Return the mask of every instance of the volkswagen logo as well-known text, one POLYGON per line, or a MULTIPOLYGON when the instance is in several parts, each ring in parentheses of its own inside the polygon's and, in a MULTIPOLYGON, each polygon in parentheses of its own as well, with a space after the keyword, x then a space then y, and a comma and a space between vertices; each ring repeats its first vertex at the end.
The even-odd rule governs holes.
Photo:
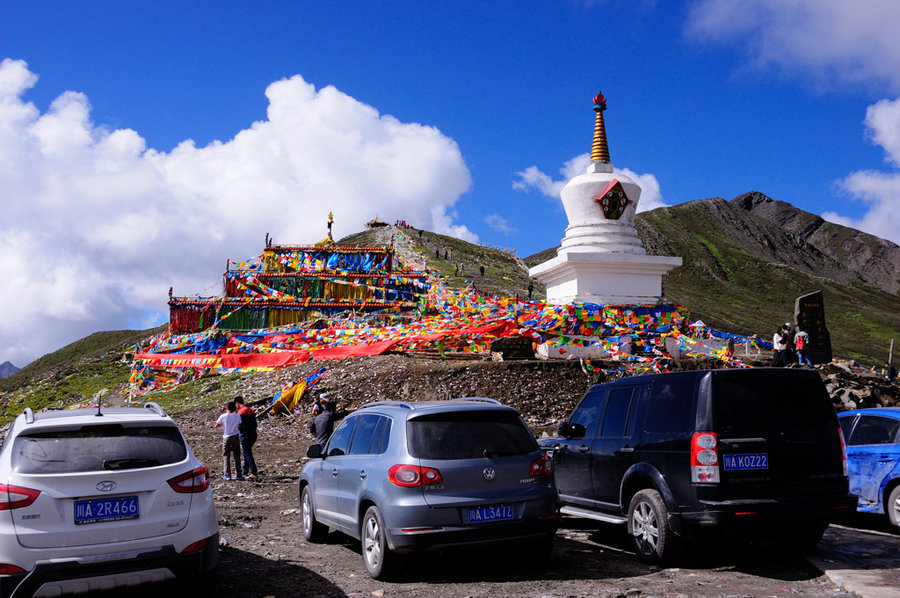
POLYGON ((496 473, 493 467, 486 467, 483 471, 483 475, 486 480, 493 480, 495 477, 496 473))
POLYGON ((103 492, 110 492, 117 487, 117 483, 113 481, 102 481, 96 485, 96 490, 103 492))

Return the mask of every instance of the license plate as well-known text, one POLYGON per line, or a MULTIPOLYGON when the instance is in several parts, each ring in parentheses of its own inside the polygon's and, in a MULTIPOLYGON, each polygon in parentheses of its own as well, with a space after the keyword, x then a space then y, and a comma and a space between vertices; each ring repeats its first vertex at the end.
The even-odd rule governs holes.
POLYGON ((125 520, 138 518, 138 496, 125 496, 124 497, 84 500, 75 502, 74 521, 76 525, 95 523, 99 522, 125 520))
POLYGON ((468 523, 476 523, 515 519, 511 505, 493 505, 487 506, 471 507, 467 508, 467 513, 468 523))
POLYGON ((751 454, 727 454, 723 456, 724 470, 755 470, 768 469, 768 457, 767 453, 753 453, 751 454))

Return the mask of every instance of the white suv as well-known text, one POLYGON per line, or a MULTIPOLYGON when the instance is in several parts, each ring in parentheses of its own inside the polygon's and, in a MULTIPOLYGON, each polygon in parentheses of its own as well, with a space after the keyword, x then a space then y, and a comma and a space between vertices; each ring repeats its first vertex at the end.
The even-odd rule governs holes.
POLYGON ((34 413, 28 408, 14 421, 0 450, 0 597, 47 596, 118 588, 179 578, 188 579, 205 593, 212 592, 218 555, 218 529, 208 470, 195 458, 173 420, 157 404, 147 403, 144 408, 83 409, 34 413))

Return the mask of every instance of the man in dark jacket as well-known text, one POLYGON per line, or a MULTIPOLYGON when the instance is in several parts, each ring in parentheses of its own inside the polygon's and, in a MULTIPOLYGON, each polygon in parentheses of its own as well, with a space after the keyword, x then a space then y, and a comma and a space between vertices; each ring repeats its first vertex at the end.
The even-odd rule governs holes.
POLYGON ((255 413, 252 408, 245 405, 243 397, 237 396, 234 401, 238 409, 237 413, 241 418, 241 422, 239 427, 240 433, 240 442, 244 460, 243 469, 244 476, 250 479, 256 479, 258 474, 257 467, 252 452, 252 448, 257 439, 257 421, 255 413))
POLYGON ((315 443, 324 446, 330 437, 334 429, 335 413, 334 414, 335 407, 334 403, 330 401, 325 401, 322 410, 314 419, 312 432, 315 434, 315 443))

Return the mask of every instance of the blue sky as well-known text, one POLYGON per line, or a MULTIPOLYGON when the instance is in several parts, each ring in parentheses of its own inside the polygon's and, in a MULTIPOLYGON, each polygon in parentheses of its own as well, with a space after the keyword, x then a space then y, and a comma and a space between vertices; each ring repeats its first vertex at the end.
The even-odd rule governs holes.
POLYGON ((324 236, 327 212, 334 211, 336 237, 356 232, 375 215, 479 242, 515 248, 523 257, 558 244, 567 223, 557 194, 567 179, 585 168, 593 130, 592 97, 601 89, 610 105, 605 114, 612 163, 643 186, 639 210, 715 196, 730 199, 751 189, 899 243, 900 135, 900 3, 890 0, 855 3, 826 0, 575 1, 464 3, 434 2, 94 2, 0 3, 0 276, 7 283, 0 302, 9 323, 0 330, 0 360, 21 365, 96 330, 148 327, 165 321, 167 288, 179 295, 216 293, 225 261, 258 255, 266 232, 282 243, 316 242, 324 236))

